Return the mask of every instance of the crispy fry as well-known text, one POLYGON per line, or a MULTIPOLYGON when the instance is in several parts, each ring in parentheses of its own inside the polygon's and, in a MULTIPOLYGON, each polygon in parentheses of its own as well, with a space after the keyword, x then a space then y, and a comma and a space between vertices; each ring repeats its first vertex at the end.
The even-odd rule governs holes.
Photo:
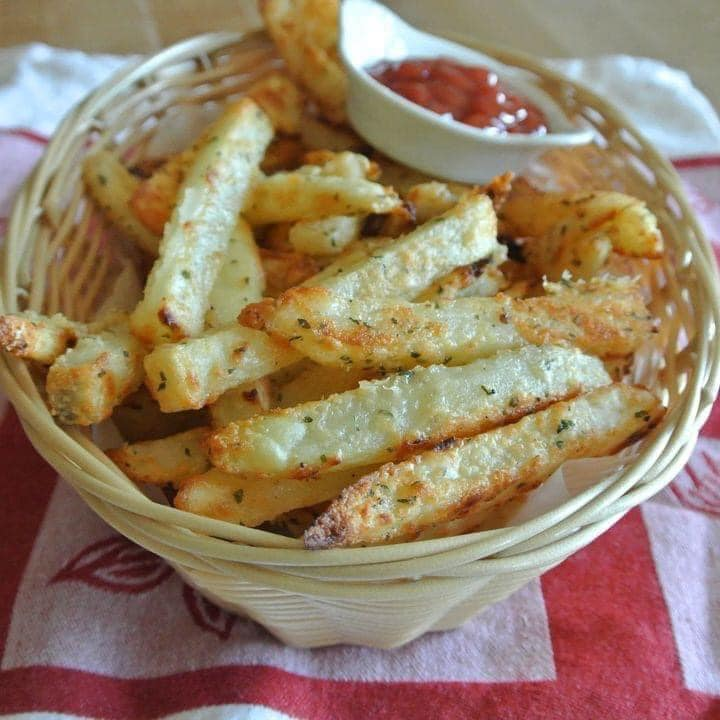
POLYGON ((266 115, 252 100, 245 98, 227 109, 205 132, 197 155, 179 192, 179 201, 165 230, 158 257, 148 278, 143 298, 131 316, 131 326, 134 333, 147 344, 154 344, 194 336, 202 331, 209 304, 209 295, 216 278, 250 183, 251 175, 256 168, 272 135, 272 127, 266 115))
POLYGON ((46 386, 51 411, 62 422, 67 424, 88 425, 102 421, 110 416, 114 408, 139 387, 143 380, 142 363, 145 350, 123 325, 119 324, 94 335, 88 335, 79 339, 76 346, 57 358, 48 371, 46 386))
MULTIPOLYGON (((380 178, 381 173, 379 165, 361 153, 346 151, 335 152, 326 149, 308 151, 304 156, 304 162, 310 166, 318 166, 324 175, 361 179, 366 179, 376 181, 380 178)), ((306 167, 306 171, 311 169, 306 167)))
POLYGON ((267 30, 284 60, 291 75, 301 83, 320 106, 324 115, 334 122, 342 122, 345 118, 346 77, 337 55, 338 0, 260 0, 259 7, 267 30))
POLYGON ((153 254, 157 254, 160 239, 174 206, 178 192, 196 155, 196 147, 194 146, 171 157, 148 178, 139 183, 133 193, 129 203, 134 214, 140 221, 155 237, 155 243, 153 254))
POLYGON ((337 293, 356 298, 366 297, 371 298, 397 297, 411 299, 435 281, 455 268, 491 256, 497 249, 495 216, 489 199, 481 194, 469 194, 442 216, 435 218, 373 253, 366 259, 342 273, 333 275, 322 281, 323 285, 333 288, 337 293))
POLYGON ((204 428, 197 428, 164 438, 128 444, 107 451, 107 455, 118 465, 129 478, 135 481, 158 485, 172 483, 176 485, 185 478, 205 472, 210 466, 203 442, 209 431, 204 428))
POLYGON ((339 215, 312 221, 299 221, 290 228, 288 239, 293 248, 299 252, 315 255, 338 255, 351 243, 359 240, 363 222, 363 216, 355 216, 339 215))
POLYGON ((270 408, 272 403, 271 386, 268 378, 262 378, 254 382, 242 385, 227 391, 222 395, 209 407, 209 411, 213 428, 223 427, 233 422, 249 418, 266 411, 270 408))
POLYGON ((110 151, 99 151, 87 157, 83 165, 83 178, 90 194, 112 223, 121 230, 143 250, 153 256, 157 254, 159 242, 158 233, 151 230, 131 211, 131 200, 140 186, 139 182, 120 162, 110 151))
POLYGON ((584 350, 605 358, 630 355, 654 333, 654 322, 646 307, 641 289, 637 283, 628 278, 611 279, 596 278, 589 281, 544 283, 547 296, 513 300, 507 314, 508 321, 514 325, 526 341, 536 344, 568 341, 584 350))
POLYGON ((87 328, 80 323, 73 322, 60 313, 48 317, 32 311, 26 311, 16 315, 0 315, 0 348, 17 357, 32 360, 49 365, 80 337, 87 332, 87 328))
POLYGON ((228 247, 217 277, 209 296, 209 307, 206 318, 206 324, 211 327, 219 327, 226 324, 234 323, 240 311, 249 303, 258 301, 262 297, 265 287, 265 276, 259 252, 250 227, 242 218, 238 218, 235 228, 230 237, 228 247))
POLYGON ((560 231, 554 229, 541 238, 528 238, 523 246, 523 255, 539 277, 545 277, 552 281, 560 280, 568 271, 572 277, 579 279, 589 279, 600 274, 607 262, 612 250, 612 243, 605 233, 568 237, 560 231))
POLYGON ((443 214, 455 205, 458 201, 458 195, 452 191, 446 183, 431 181, 412 186, 407 193, 406 198, 414 208, 416 219, 421 224, 434 217, 443 214))
POLYGON ((451 272, 437 280, 415 298, 416 302, 431 301, 441 298, 445 300, 450 300, 459 297, 491 297, 506 288, 510 284, 499 267, 506 259, 506 248, 502 245, 498 245, 492 257, 455 268, 451 272))
POLYGON ((254 185, 243 211, 244 216, 253 225, 316 219, 330 216, 375 213, 387 213, 401 205, 401 200, 392 189, 367 180, 326 175, 321 169, 305 166, 296 171, 277 173, 259 180, 254 185))
POLYGON ((307 364, 299 374, 285 382, 275 384, 274 400, 278 407, 287 408, 306 402, 324 399, 334 394, 357 388, 361 380, 372 379, 377 376, 367 372, 323 366, 306 360, 307 364))
POLYGON ((516 191, 505 202, 502 209, 502 220, 511 234, 518 236, 542 237, 552 232, 565 238, 565 242, 572 242, 574 238, 587 235, 606 235, 611 242, 614 250, 623 254, 640 257, 657 258, 663 254, 663 242, 655 218, 642 201, 621 193, 597 191, 574 193, 540 193, 522 184, 517 184, 516 191))
POLYGON ((295 134, 299 132, 300 123, 304 102, 303 95, 295 83, 284 73, 274 72, 253 83, 247 90, 247 95, 253 99, 267 114, 276 130, 276 131, 288 134, 295 134))
POLYGON ((241 323, 293 342, 293 348, 321 364, 347 368, 393 370, 438 363, 457 365, 527 344, 569 344, 601 357, 624 356, 632 352, 651 336, 653 324, 638 286, 626 280, 594 280, 589 283, 547 284, 549 294, 541 297, 515 299, 501 295, 490 298, 471 297, 448 301, 413 303, 395 300, 359 302, 323 287, 291 288, 274 301, 268 299, 245 308, 240 315, 241 323))
POLYGON ((387 464, 346 489, 304 535, 305 545, 311 549, 406 541, 433 525, 448 522, 483 509, 490 510, 503 500, 536 487, 567 459, 607 455, 638 439, 659 421, 664 411, 654 396, 642 389, 616 383, 569 401, 557 403, 518 422, 457 443, 441 450, 427 452, 397 465, 387 464))
POLYGON ((274 519, 288 511, 329 500, 337 496, 341 490, 356 481, 366 470, 361 469, 322 475, 311 480, 284 479, 260 480, 227 474, 215 468, 207 472, 183 481, 174 501, 177 508, 209 517, 253 527, 274 519))
POLYGON ((215 432, 208 440, 213 465, 228 472, 261 477, 309 477, 321 471, 339 470, 400 459, 443 442, 447 438, 467 437, 513 421, 555 402, 611 382, 600 360, 571 349, 545 345, 501 353, 490 359, 455 368, 436 366, 408 371, 382 380, 361 383, 359 387, 318 402, 308 402, 294 407, 234 423, 215 432))
POLYGON ((255 380, 299 360, 301 356, 286 343, 275 340, 261 332, 238 326, 228 326, 179 343, 170 343, 157 346, 145 358, 146 385, 164 412, 175 412, 180 410, 197 409, 214 402, 226 391, 238 386, 255 380))

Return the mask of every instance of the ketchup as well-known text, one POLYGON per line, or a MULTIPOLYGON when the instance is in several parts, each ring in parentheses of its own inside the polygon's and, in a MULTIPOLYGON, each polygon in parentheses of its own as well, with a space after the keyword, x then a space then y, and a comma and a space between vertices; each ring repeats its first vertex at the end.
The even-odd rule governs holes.
POLYGON ((493 71, 483 67, 465 66, 447 59, 413 59, 400 62, 379 62, 368 69, 369 75, 396 93, 417 104, 441 115, 450 115, 453 119, 469 125, 501 133, 547 134, 547 122, 542 112, 526 99, 517 95, 501 84, 493 71))

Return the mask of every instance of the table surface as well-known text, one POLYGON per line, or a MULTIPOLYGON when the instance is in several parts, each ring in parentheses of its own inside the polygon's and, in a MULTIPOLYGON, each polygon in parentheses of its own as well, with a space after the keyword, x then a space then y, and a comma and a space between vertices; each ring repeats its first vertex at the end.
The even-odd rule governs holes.
MULTIPOLYGON (((717 0, 693 0, 689 3, 665 0, 576 0, 571 5, 564 0, 484 0, 481 5, 474 0, 389 0, 388 4, 419 25, 438 30, 460 31, 473 34, 481 41, 510 46, 543 56, 567 57, 619 53, 654 57, 687 71, 716 107, 720 107, 720 78, 716 70, 720 56, 716 40, 720 35, 720 14, 717 0)), ((148 53, 189 35, 212 30, 245 30, 259 23, 255 0, 144 0, 0 0, 0 46, 36 41, 95 52, 130 53, 148 53)))

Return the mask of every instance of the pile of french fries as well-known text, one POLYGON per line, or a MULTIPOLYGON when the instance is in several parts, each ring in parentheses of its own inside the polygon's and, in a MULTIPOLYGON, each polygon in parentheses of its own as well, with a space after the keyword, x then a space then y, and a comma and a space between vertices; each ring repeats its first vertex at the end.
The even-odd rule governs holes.
POLYGON ((0 347, 33 363, 43 375, 48 407, 60 423, 87 426, 111 419, 127 442, 107 454, 133 481, 168 487, 175 507, 213 518, 300 536, 310 549, 395 543, 474 529, 503 504, 539 486, 566 460, 611 454, 643 437, 662 417, 665 410, 650 390, 621 382, 637 350, 657 331, 646 304, 643 268, 663 255, 663 243, 655 219, 641 201, 616 192, 544 193, 507 174, 480 188, 444 183, 399 166, 367 147, 344 122, 344 78, 336 53, 337 4, 329 0, 263 0, 260 9, 288 69, 267 74, 221 114, 193 144, 142 175, 105 150, 87 156, 83 171, 88 193, 117 233, 133 241, 152 262, 141 297, 134 298, 122 273, 91 324, 29 311, 0 317, 0 347))

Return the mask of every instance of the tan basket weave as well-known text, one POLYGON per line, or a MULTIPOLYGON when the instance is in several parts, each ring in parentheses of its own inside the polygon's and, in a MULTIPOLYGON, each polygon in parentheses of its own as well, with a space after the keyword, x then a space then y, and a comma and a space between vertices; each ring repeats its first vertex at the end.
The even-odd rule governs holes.
MULTIPOLYGON (((503 60, 524 67, 571 114, 596 128, 599 140, 593 147, 550 154, 533 170, 536 179, 567 188, 619 188, 644 199, 658 217, 670 251, 661 282, 657 286, 652 310, 664 321, 657 352, 657 389, 671 408, 664 422, 616 477, 597 482, 561 506, 521 525, 449 538, 374 548, 307 552, 297 540, 189 514, 150 500, 107 459, 83 430, 59 427, 48 411, 27 364, 7 356, 0 363, 0 382, 15 406, 32 443, 98 514, 125 536, 168 560, 186 580, 220 605, 251 617, 289 644, 312 647, 344 642, 381 647, 395 647, 431 630, 453 628, 536 577, 597 537, 630 509, 665 486, 686 462, 718 389, 718 277, 712 253, 692 215, 673 169, 630 125, 622 115, 599 98, 524 56, 491 50, 503 60)), ((100 146, 115 148, 126 159, 139 160, 159 118, 174 106, 222 101, 279 63, 263 33, 242 36, 221 33, 194 38, 174 46, 108 80, 66 117, 16 202, 4 250, 2 312, 28 307, 50 313, 59 311, 81 320, 90 316, 116 270, 122 248, 105 241, 103 228, 87 198, 79 174, 83 155, 100 146)))

